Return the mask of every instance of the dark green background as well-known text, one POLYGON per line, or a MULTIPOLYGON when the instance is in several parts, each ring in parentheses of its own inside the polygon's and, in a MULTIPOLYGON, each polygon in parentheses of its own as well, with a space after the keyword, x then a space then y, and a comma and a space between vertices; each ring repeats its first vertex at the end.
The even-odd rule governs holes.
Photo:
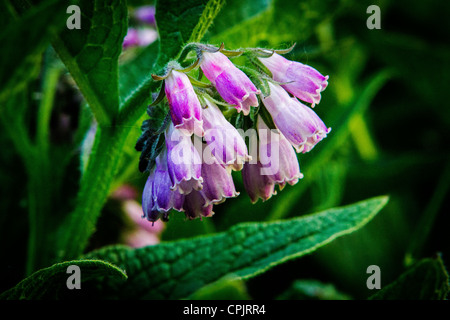
MULTIPOLYGON (((285 48, 296 42, 296 47, 287 57, 310 65, 330 76, 328 88, 322 94, 322 102, 314 109, 333 131, 308 154, 299 155, 301 170, 305 176, 295 187, 288 186, 267 202, 251 205, 238 175, 235 180, 240 196, 216 207, 214 218, 186 222, 182 214, 172 216, 163 235, 163 240, 177 239, 215 231, 222 231, 241 221, 265 221, 277 212, 284 217, 292 217, 381 195, 390 195, 390 202, 371 223, 357 232, 339 239, 309 256, 283 264, 247 282, 249 294, 256 299, 276 299, 295 279, 314 279, 334 284, 336 288, 354 298, 365 298, 373 293, 366 288, 366 268, 373 264, 380 266, 383 286, 391 282, 405 270, 405 256, 411 249, 416 250, 414 258, 432 257, 440 251, 445 264, 450 264, 448 233, 448 189, 450 182, 449 142, 450 136, 450 108, 447 97, 450 80, 450 21, 448 17, 450 3, 443 1, 284 1, 239 1, 229 0, 206 35, 205 40, 217 45, 224 41, 227 49, 236 49, 243 46, 254 47, 285 48), (381 72, 387 72, 389 78, 374 94, 373 99, 359 100, 367 86, 381 72), (381 30, 368 30, 366 7, 376 3, 381 9, 381 30), (348 127, 341 120, 359 104, 368 104, 366 109, 355 113, 360 122, 348 127)), ((28 234, 27 196, 26 191, 27 177, 19 157, 4 131, 0 129, 0 292, 14 285, 23 278, 28 234)), ((89 249, 116 242, 123 224, 115 202, 111 199, 105 207, 89 249)), ((54 113, 63 111, 71 115, 73 129, 82 126, 80 95, 67 84, 61 86, 57 93, 54 113)), ((69 195, 77 183, 79 162, 75 159, 69 163, 64 189, 69 195)), ((74 150, 72 133, 53 127, 53 143, 74 150)), ((141 190, 146 177, 141 175, 137 171, 126 181, 141 190)), ((72 204, 61 201, 54 205, 60 213, 72 204)), ((39 78, 30 84, 39 91, 39 78)), ((144 1, 129 1, 129 7, 144 1)), ((28 118, 32 119, 35 115, 30 107, 28 118)), ((44 58, 52 55, 51 50, 47 50, 44 58)))

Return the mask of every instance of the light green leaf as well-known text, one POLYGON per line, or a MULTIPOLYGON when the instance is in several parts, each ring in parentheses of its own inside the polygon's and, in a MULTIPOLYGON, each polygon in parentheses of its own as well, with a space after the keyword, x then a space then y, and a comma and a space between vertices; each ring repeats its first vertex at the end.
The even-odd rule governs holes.
POLYGON ((118 58, 121 52, 123 39, 127 30, 127 9, 125 0, 108 1, 104 0, 81 0, 79 5, 81 12, 81 29, 65 29, 53 42, 54 47, 76 82, 92 110, 99 124, 109 124, 116 115, 119 109, 118 68, 118 58))
POLYGON ((338 237, 352 232, 360 228, 373 218, 387 203, 388 197, 384 196, 371 199, 347 206, 328 210, 299 218, 266 223, 245 223, 234 226, 229 231, 212 235, 164 243, 139 249, 117 246, 92 252, 86 257, 109 261, 126 270, 129 277, 127 283, 121 287, 117 294, 119 298, 168 299, 178 299, 187 297, 197 290, 218 280, 228 274, 232 274, 239 279, 246 279, 262 273, 279 264, 310 253, 338 237))
POLYGON ((156 9, 156 19, 158 23, 158 31, 161 39, 160 44, 160 55, 158 60, 158 64, 161 68, 171 59, 177 56, 180 52, 182 47, 189 42, 198 42, 202 40, 203 36, 225 2, 224 0, 187 0, 181 2, 177 0, 165 0, 158 1, 156 9))
MULTIPOLYGON (((220 35, 224 33, 228 30, 234 28, 238 28, 239 24, 245 23, 258 15, 267 11, 272 6, 273 0, 227 0, 224 7, 218 15, 214 23, 209 30, 206 36, 208 39, 216 35, 220 35)), ((220 40, 220 36, 214 37, 220 40)))
POLYGON ((23 280, 14 287, 6 291, 0 295, 0 300, 30 300, 53 299, 59 299, 71 296, 75 292, 68 289, 67 282, 73 271, 67 273, 68 267, 74 265, 79 267, 81 287, 82 289, 87 282, 95 282, 100 279, 120 283, 126 280, 127 276, 124 271, 107 262, 98 260, 73 260, 55 264, 47 268, 39 270, 23 280))
POLYGON ((439 257, 423 259, 411 267, 395 281, 380 290, 369 298, 371 300, 445 300, 450 290, 449 281, 449 277, 442 260, 439 256, 439 257))

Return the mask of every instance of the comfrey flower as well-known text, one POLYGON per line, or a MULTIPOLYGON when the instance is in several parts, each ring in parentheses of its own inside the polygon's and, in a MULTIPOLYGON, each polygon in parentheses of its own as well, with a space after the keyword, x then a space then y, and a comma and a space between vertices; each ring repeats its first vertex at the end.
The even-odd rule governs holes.
POLYGON ((221 164, 226 167, 231 167, 233 170, 238 171, 242 169, 244 162, 250 160, 251 158, 248 154, 247 147, 243 138, 236 128, 228 122, 219 108, 211 99, 205 97, 204 100, 206 104, 202 115, 204 123, 203 126, 205 133, 204 137, 206 142, 208 145, 208 149, 217 160, 221 164))
POLYGON ((258 151, 258 158, 256 163, 246 163, 242 171, 242 175, 245 188, 251 199, 253 204, 260 198, 264 201, 270 199, 272 195, 276 194, 275 185, 279 185, 281 191, 287 183, 294 186, 303 176, 300 172, 297 156, 294 149, 284 136, 276 129, 270 130, 261 117, 258 115, 257 124, 259 140, 258 151))
POLYGON ((143 194, 142 200, 144 215, 149 221, 167 220, 170 210, 184 212, 188 219, 192 219, 212 216, 214 206, 239 195, 233 180, 232 171, 241 171, 243 184, 252 202, 269 200, 278 190, 282 190, 286 184, 295 185, 302 177, 297 153, 306 153, 331 132, 311 107, 304 105, 300 100, 314 105, 320 102, 321 92, 326 88, 328 76, 324 77, 311 67, 285 59, 278 54, 259 49, 243 49, 239 51, 230 51, 196 43, 192 43, 185 46, 180 54, 181 61, 170 61, 166 67, 164 75, 152 75, 153 80, 164 81, 158 96, 149 107, 150 119, 142 127, 143 132, 136 145, 137 150, 142 151, 139 169, 150 172, 143 194), (243 54, 256 69, 246 66, 239 69, 228 58, 243 54), (194 63, 190 60, 189 51, 194 49, 198 58, 194 63), (198 73, 189 74, 197 67, 201 69, 198 73), (204 75, 211 83, 201 82, 204 75), (255 79, 256 87, 247 75, 255 79), (223 105, 228 109, 223 113, 221 109, 223 105), (190 67, 180 67, 190 62, 190 67), (273 80, 267 77, 272 72, 273 80), (271 72, 261 73, 267 68, 271 72))
POLYGON ((165 133, 165 139, 167 150, 167 165, 168 173, 172 182, 170 189, 175 190, 182 194, 188 194, 193 190, 201 190, 203 179, 201 176, 201 158, 193 144, 190 136, 187 135, 181 130, 176 129, 172 123, 170 123, 165 133))
POLYGON ((167 218, 170 209, 174 209, 180 211, 182 208, 184 201, 184 196, 176 190, 171 190, 172 182, 168 172, 167 161, 167 153, 165 150, 156 157, 156 165, 154 169, 151 173, 145 185, 142 197, 142 205, 145 219, 154 222, 162 217, 167 218))
POLYGON ((198 191, 193 191, 185 197, 184 203, 183 205, 183 209, 187 218, 192 219, 206 217, 210 217, 214 214, 213 209, 213 204, 208 204, 203 195, 198 191))
POLYGON ((185 73, 174 70, 171 70, 165 80, 165 91, 169 106, 173 124, 175 125, 175 128, 184 130, 187 134, 191 135, 194 133, 198 135, 203 135, 203 124, 201 112, 201 106, 198 98, 188 77, 185 73))
POLYGON ((250 198, 252 203, 256 203, 260 197, 264 201, 271 199, 272 195, 276 194, 275 189, 275 184, 273 180, 268 177, 270 176, 261 174, 261 170, 263 169, 261 162, 257 161, 256 163, 246 162, 242 170, 242 174, 243 182, 246 191, 250 198))
POLYGON ((293 145, 297 152, 308 152, 332 130, 327 128, 323 122, 312 109, 299 102, 296 98, 292 98, 280 85, 269 82, 270 91, 270 95, 262 99, 264 105, 270 114, 276 126, 289 142, 293 145))
MULTIPOLYGON (((204 179, 203 188, 200 193, 204 198, 207 205, 214 204, 218 204, 224 202, 228 198, 235 197, 239 195, 239 194, 235 189, 234 183, 230 171, 222 166, 216 158, 212 156, 207 155, 204 157, 209 159, 204 159, 201 170, 203 179, 204 179)), ((205 149, 205 146, 202 147, 205 149)))
POLYGON ((294 149, 287 139, 277 130, 270 130, 261 117, 262 116, 258 116, 257 125, 260 139, 259 144, 259 160, 263 166, 260 173, 267 176, 271 182, 279 185, 281 190, 285 185, 287 183, 294 186, 304 175, 300 173, 300 169, 296 153, 295 153, 294 149), (264 134, 265 131, 268 134, 264 134))
POLYGON ((270 57, 260 57, 258 58, 271 72, 275 81, 282 83, 282 87, 289 92, 301 100, 312 104, 312 108, 321 101, 321 92, 325 90, 328 85, 328 76, 324 76, 315 69, 307 65, 295 61, 291 61, 276 53, 275 53, 270 57))
POLYGON ((250 111, 250 106, 258 107, 258 100, 256 95, 260 93, 260 90, 258 90, 245 73, 240 70, 221 52, 209 52, 203 51, 201 59, 200 66, 204 74, 211 82, 215 87, 222 98, 228 103, 235 106, 238 112, 242 111, 244 115, 248 115, 250 111))

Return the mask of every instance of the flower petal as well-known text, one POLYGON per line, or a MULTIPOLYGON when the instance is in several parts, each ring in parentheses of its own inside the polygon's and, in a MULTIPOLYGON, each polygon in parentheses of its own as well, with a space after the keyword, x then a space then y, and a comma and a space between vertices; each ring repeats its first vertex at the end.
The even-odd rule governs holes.
POLYGON ((165 134, 167 153, 168 172, 172 181, 171 190, 177 190, 182 194, 187 194, 194 190, 201 190, 203 180, 201 176, 201 158, 193 144, 190 136, 186 135, 183 131, 174 128, 173 124, 170 124, 165 134))
POLYGON ((173 123, 177 129, 185 130, 186 134, 190 135, 194 134, 201 136, 203 135, 203 125, 201 113, 201 105, 189 79, 186 74, 174 70, 173 69, 165 80, 165 91, 169 104, 170 112, 173 123))

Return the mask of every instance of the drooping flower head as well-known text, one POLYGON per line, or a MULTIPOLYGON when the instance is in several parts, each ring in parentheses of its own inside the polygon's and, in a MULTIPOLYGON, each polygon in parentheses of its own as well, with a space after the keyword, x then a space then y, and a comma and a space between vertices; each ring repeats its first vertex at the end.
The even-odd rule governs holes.
POLYGON ((270 114, 276 126, 288 141, 293 145, 297 152, 308 152, 332 130, 327 128, 323 122, 312 109, 303 104, 295 98, 290 97, 289 95, 280 85, 269 82, 270 91, 270 95, 262 99, 264 105, 270 114))
POLYGON ((228 103, 234 106, 239 112, 242 111, 244 115, 248 115, 250 111, 250 106, 258 107, 258 100, 256 95, 260 93, 260 92, 251 81, 244 72, 239 69, 221 52, 211 52, 203 51, 200 66, 204 74, 211 82, 215 87, 222 98, 228 103))
POLYGON ((282 87, 289 92, 301 100, 312 104, 312 108, 321 101, 321 92, 325 90, 328 85, 328 76, 324 76, 315 69, 299 62, 289 60, 278 54, 274 53, 271 57, 259 57, 259 59, 271 72, 275 81, 282 83, 282 87))
POLYGON ((171 117, 175 128, 183 130, 189 135, 196 134, 202 137, 203 133, 203 125, 200 102, 187 75, 182 72, 171 70, 165 80, 165 92, 169 105, 171 117))
POLYGON ((183 210, 184 196, 177 191, 171 189, 172 182, 168 173, 167 160, 167 154, 165 150, 160 153, 156 159, 156 163, 155 167, 150 174, 145 185, 142 197, 142 204, 144 216, 148 220, 153 222, 164 216, 166 217, 171 209, 174 209, 179 211, 183 210))
POLYGON ((154 121, 156 128, 146 128, 139 140, 142 162, 150 173, 143 195, 144 217, 153 222, 161 217, 167 218, 169 210, 184 211, 187 218, 191 219, 213 216, 213 206, 239 195, 234 184, 232 170, 241 172, 244 187, 253 203, 260 199, 266 201, 276 193, 275 186, 282 190, 286 184, 294 185, 303 177, 296 153, 309 151, 331 131, 313 110, 298 100, 314 105, 320 102, 322 92, 328 85, 328 76, 323 76, 313 68, 284 58, 277 53, 261 52, 267 50, 254 48, 231 51, 196 43, 189 43, 180 52, 180 61, 171 61, 166 67, 164 76, 151 75, 154 80, 165 80, 160 93, 150 107, 156 106, 164 100, 164 92, 169 106, 169 111, 161 104, 164 121, 154 121), (227 58, 243 54, 257 70, 252 70, 247 65, 239 69, 227 58), (189 51, 195 49, 198 60, 184 69, 180 66, 190 60, 189 51), (188 74, 199 65, 201 69, 196 80, 188 74), (202 82, 203 74, 212 84, 202 82), (258 109, 250 107, 258 107, 259 99, 264 103, 258 109), (162 151, 155 160, 155 155, 162 147, 162 151), (258 89, 246 74, 258 84, 258 89), (249 138, 248 148, 244 136, 249 138), (218 102, 218 95, 225 101, 218 102), (226 110, 219 106, 228 106, 226 110), (150 168, 156 162, 155 169, 150 168))
POLYGON ((248 154, 247 147, 243 138, 235 127, 228 122, 218 107, 213 101, 206 97, 205 98, 206 107, 203 110, 204 129, 205 133, 204 137, 206 142, 208 145, 208 149, 217 160, 221 164, 226 167, 231 167, 233 170, 238 171, 242 169, 244 162, 252 158, 248 154))

